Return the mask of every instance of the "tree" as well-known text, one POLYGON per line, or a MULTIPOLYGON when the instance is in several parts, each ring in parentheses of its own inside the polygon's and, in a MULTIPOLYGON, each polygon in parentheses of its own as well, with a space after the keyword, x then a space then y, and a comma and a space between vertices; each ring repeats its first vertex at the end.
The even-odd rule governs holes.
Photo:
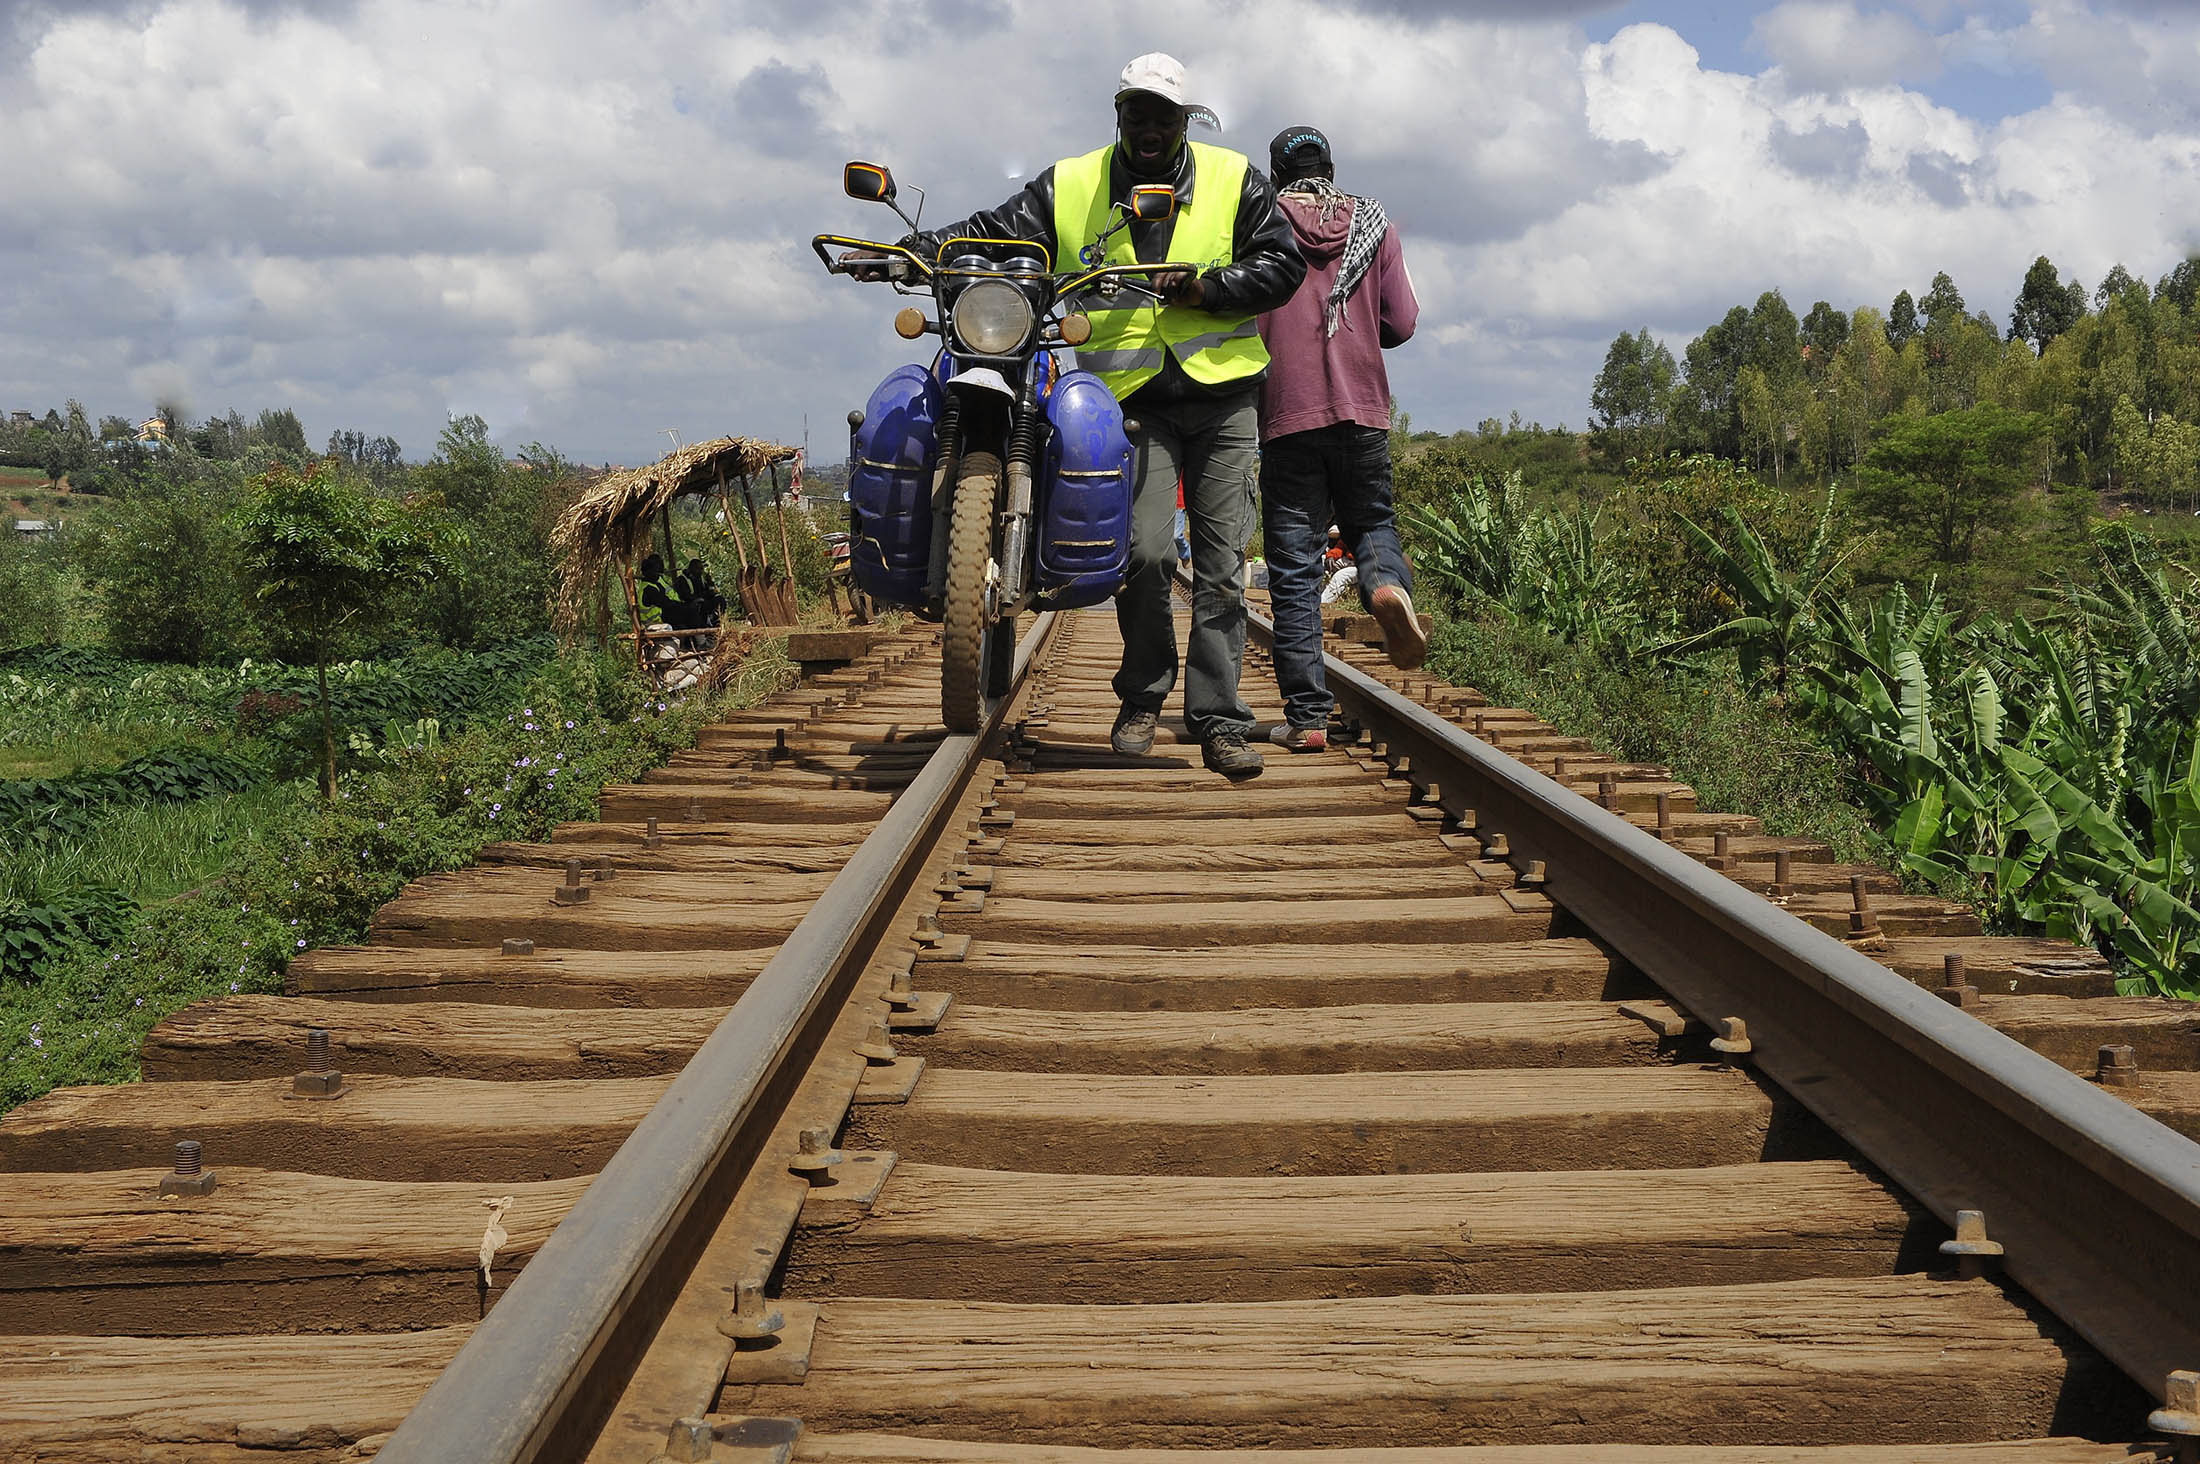
POLYGON ((1762 293, 1749 313, 1746 361, 1763 372, 1768 382, 1776 386, 1791 381, 1802 372, 1798 321, 1780 291, 1774 290, 1762 293))
POLYGON ((1857 507, 1866 516, 1896 530, 1921 534, 1930 545, 1930 558, 1942 565, 1969 564, 1974 557, 1982 534, 2008 526, 2014 519, 2019 496, 2032 478, 2050 425, 2042 417, 1989 405, 1894 421, 1867 455, 1856 496, 1857 507))
POLYGON ((1693 442, 1721 456, 1734 456, 1740 451, 1740 428, 1735 395, 1739 371, 1748 359, 1751 313, 1746 307, 1734 306, 1721 321, 1690 342, 1684 353, 1686 391, 1679 395, 1678 412, 1693 442))
POLYGON ((1741 424, 1743 445, 1752 453, 1755 466, 1761 468, 1767 450, 1777 452, 1779 445, 1778 414, 1774 390, 1765 373, 1753 363, 1744 366, 1738 374, 1736 391, 1737 409, 1741 424))
POLYGON ((2179 309, 2189 315, 2194 311, 2196 299, 2200 299, 2200 256, 2181 261, 2157 284, 2156 299, 2173 301, 2179 309))
POLYGON ((1628 456, 1640 455, 1665 425, 1676 369, 1672 352, 1643 329, 1633 334, 1623 332, 1613 342, 1591 392, 1592 428, 1619 437, 1628 456))
POLYGON ((2095 309, 2105 309, 2110 302, 2124 299, 2136 290, 2144 298, 2146 293, 2144 287, 2121 262, 2115 264, 2094 292, 2095 309))
POLYGON ((2085 294, 2075 278, 2064 285, 2050 260, 2044 255, 2037 257, 2025 275, 2010 318, 2009 336, 2030 341, 2042 353, 2050 342, 2073 327, 2085 312, 2085 294))
POLYGON ((307 439, 302 424, 292 409, 264 409, 259 415, 255 428, 255 436, 260 443, 285 455, 295 461, 302 461, 308 454, 307 439))
POLYGON ((238 535, 228 512, 234 508, 235 471, 183 457, 164 457, 141 473, 90 526, 78 559, 100 603, 109 644, 128 655, 194 664, 251 650, 252 610, 238 581, 238 535))
POLYGON ((1814 381, 1823 379, 1839 350, 1850 339, 1850 316, 1821 299, 1814 303, 1800 325, 1801 347, 1805 354, 1805 368, 1814 381))
POLYGON ((1928 292, 1919 305, 1928 328, 1936 326, 1947 327, 1964 318, 1967 311, 1965 300, 1946 271, 1937 272, 1928 292))
POLYGON ((1908 291, 1904 290, 1897 295, 1891 305, 1885 328, 1887 342, 1898 351, 1918 334, 1919 322, 1917 307, 1908 291))
POLYGON ((334 799, 336 782, 334 726, 327 686, 327 666, 341 647, 361 640, 386 618, 397 590, 437 576, 447 564, 446 537, 439 522, 418 506, 375 497, 358 484, 316 463, 299 472, 279 463, 251 483, 237 517, 243 578, 267 613, 265 629, 281 653, 309 658, 314 665, 323 738, 325 795, 334 799))

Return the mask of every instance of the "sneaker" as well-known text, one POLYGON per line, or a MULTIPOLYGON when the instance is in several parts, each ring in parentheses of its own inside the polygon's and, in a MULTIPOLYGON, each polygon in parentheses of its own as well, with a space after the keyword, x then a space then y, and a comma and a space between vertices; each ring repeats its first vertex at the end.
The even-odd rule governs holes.
POLYGON ((1134 707, 1125 703, 1113 724, 1110 741, 1113 750, 1124 756, 1143 756, 1151 750, 1156 734, 1158 719, 1156 711, 1134 707))
POLYGON ((1382 627, 1386 652, 1393 666, 1402 670, 1416 669, 1423 664, 1428 650, 1428 639, 1418 622, 1409 593, 1399 585, 1384 585, 1374 591, 1370 600, 1370 610, 1382 627))
POLYGON ((1264 766, 1262 755, 1247 744, 1243 734, 1235 731, 1213 733, 1203 742, 1203 761, 1208 769, 1232 778, 1257 775, 1264 766))
POLYGON ((1327 745, 1326 726, 1314 726, 1298 727, 1283 723, 1272 728, 1268 738, 1270 742, 1296 752, 1320 752, 1325 750, 1327 745))

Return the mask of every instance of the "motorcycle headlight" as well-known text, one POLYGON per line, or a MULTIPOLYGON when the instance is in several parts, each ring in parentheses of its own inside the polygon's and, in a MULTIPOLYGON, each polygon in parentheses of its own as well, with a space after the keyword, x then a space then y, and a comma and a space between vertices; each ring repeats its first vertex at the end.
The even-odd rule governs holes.
POLYGON ((1033 307, 1023 293, 1003 280, 984 280, 969 285, 955 299, 952 314, 955 335, 971 353, 998 357, 1012 352, 1026 339, 1034 319, 1033 307))

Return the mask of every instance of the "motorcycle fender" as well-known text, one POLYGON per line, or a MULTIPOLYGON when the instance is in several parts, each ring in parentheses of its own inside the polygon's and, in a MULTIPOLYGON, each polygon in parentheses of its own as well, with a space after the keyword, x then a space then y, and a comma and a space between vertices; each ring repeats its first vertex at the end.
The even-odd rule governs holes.
POLYGON ((948 391, 981 390, 997 393, 1008 398, 1013 402, 1017 396, 1016 390, 996 369, 980 367, 961 370, 947 381, 948 391))

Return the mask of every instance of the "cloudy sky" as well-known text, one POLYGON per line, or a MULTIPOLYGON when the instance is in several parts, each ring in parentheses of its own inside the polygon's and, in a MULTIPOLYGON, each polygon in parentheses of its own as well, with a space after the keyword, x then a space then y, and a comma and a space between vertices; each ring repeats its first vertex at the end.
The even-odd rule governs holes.
POLYGON ((1580 426, 1603 349, 1618 331, 1646 325, 1676 348, 1730 306, 1777 286, 1796 305, 1885 303, 1947 268, 1971 301, 2003 318, 2026 265, 2041 252, 2091 287, 2119 260, 2151 280, 2200 243, 2200 7, 2166 0, 1221 0, 1130 0, 1077 7, 1012 0, 678 0, 637 6, 582 0, 142 0, 0 3, 0 410, 80 399, 95 413, 139 414, 171 395, 196 414, 291 405, 316 441, 339 426, 393 435, 418 458, 450 412, 480 412, 507 446, 542 440, 586 461, 643 462, 683 438, 740 430, 799 441, 806 417, 818 457, 838 456, 842 416, 888 366, 916 354, 891 334, 892 295, 823 274, 806 248, 813 232, 898 231, 890 215, 839 196, 839 161, 873 157, 930 192, 933 222, 996 202, 1044 164, 1108 138, 1115 72, 1135 52, 1170 49, 1229 127, 1221 140, 1259 158, 1280 126, 1311 121, 1333 136, 1344 186, 1381 197, 1401 228, 1424 306, 1419 337, 1391 357, 1394 389, 1417 426, 1449 429, 1508 414, 1580 426))

